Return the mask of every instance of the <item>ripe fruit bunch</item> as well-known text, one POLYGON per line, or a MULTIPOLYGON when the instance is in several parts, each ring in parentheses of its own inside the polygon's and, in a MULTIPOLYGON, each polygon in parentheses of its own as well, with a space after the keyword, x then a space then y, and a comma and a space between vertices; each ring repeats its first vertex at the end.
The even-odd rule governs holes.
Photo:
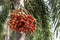
POLYGON ((14 31, 20 32, 29 33, 34 32, 34 31, 36 28, 36 19, 30 14, 31 15, 21 14, 20 15, 19 11, 15 11, 11 13, 10 16, 11 17, 8 23, 9 27, 14 31))

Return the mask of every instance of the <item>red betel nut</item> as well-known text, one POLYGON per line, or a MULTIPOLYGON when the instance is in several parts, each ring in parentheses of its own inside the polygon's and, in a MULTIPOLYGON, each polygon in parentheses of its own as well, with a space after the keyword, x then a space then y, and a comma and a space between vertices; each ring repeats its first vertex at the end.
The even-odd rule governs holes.
POLYGON ((33 16, 28 14, 29 15, 23 14, 19 14, 19 11, 17 10, 12 13, 10 15, 11 18, 10 19, 8 22, 9 27, 14 31, 21 32, 21 31, 25 33, 29 33, 34 32, 34 31, 36 28, 36 24, 37 24, 36 20, 33 16))

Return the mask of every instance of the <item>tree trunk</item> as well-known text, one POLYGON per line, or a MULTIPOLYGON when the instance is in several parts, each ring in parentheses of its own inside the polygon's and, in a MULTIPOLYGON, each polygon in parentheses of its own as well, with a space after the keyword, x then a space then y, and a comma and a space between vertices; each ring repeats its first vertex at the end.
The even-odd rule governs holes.
POLYGON ((25 33, 21 32, 14 32, 15 34, 15 40, 25 40, 25 33))
MULTIPOLYGON (((6 31, 5 36, 5 40, 10 40, 10 35, 9 31, 8 22, 9 18, 7 18, 6 21, 6 31)), ((10 11, 9 12, 10 14, 10 11)), ((9 17, 9 14, 8 15, 9 17)))
MULTIPOLYGON (((15 32, 15 40, 25 40, 25 33, 21 32, 16 32, 15 30, 14 34, 15 32)), ((24 0, 16 0, 15 6, 14 4, 15 9, 18 9, 20 6, 21 4, 24 8, 24 0), (20 4, 19 5, 19 3, 20 3, 20 4)))

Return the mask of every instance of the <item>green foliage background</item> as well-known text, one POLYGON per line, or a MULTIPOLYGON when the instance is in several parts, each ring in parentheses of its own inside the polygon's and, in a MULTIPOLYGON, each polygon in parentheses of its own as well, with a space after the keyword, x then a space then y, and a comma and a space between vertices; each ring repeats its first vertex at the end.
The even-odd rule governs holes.
MULTIPOLYGON (((45 4, 44 0, 26 0, 25 3, 25 7, 27 10, 29 14, 34 14, 32 15, 36 18, 37 22, 37 28, 35 32, 33 33, 31 34, 33 35, 28 36, 27 34, 26 39, 27 40, 52 40, 52 32, 50 31, 51 29, 50 23, 51 21, 50 20, 51 18, 53 23, 51 23, 55 25, 56 25, 55 29, 55 32, 59 27, 60 25, 59 26, 58 24, 60 24, 60 23, 60 22, 57 23, 57 25, 56 24, 55 18, 56 19, 59 21, 60 19, 60 11, 59 13, 60 6, 57 4, 60 4, 60 1, 58 0, 48 0, 50 4, 48 5, 50 5, 52 9, 51 10, 52 14, 51 12, 51 16, 50 18, 50 13, 48 8, 45 4), (58 6, 57 7, 57 5, 58 5, 58 6)), ((5 38, 4 30, 4 26, 7 16, 9 12, 10 9, 11 11, 11 4, 10 6, 11 2, 10 0, 3 0, 2 3, 3 3, 2 6, 3 11, 2 12, 0 15, 0 40, 4 40, 5 38)), ((13 33, 14 35, 13 31, 10 36, 10 40, 14 40, 14 36, 13 33)), ((58 33, 58 32, 57 31, 57 33, 58 33)))

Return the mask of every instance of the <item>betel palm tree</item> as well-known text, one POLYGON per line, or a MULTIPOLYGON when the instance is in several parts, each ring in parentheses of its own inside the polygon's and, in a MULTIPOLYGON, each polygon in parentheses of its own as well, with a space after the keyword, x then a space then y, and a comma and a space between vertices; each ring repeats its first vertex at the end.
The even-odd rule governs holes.
MULTIPOLYGON (((29 13, 33 13, 34 17, 36 18, 38 22, 37 23, 37 30, 32 34, 34 35, 30 36, 30 40, 50 40, 50 32, 49 28, 50 29, 49 24, 48 20, 49 22, 49 14, 47 10, 49 9, 47 8, 46 7, 43 0, 26 0, 28 1, 27 5, 28 4, 26 7, 26 9, 27 9, 29 13)), ((5 12, 7 12, 8 15, 9 10, 8 12, 9 8, 10 7, 6 5, 7 4, 9 3, 7 2, 5 5, 4 7, 8 7, 8 8, 4 9, 4 12, 6 16, 7 16, 5 12)))
MULTIPOLYGON (((22 5, 23 3, 21 4, 21 1, 23 2, 24 0, 9 0, 11 5, 9 6, 10 8, 9 10, 15 10, 15 9, 18 9, 20 5, 24 6, 22 5), (18 4, 20 2, 20 4, 18 4), (14 4, 12 5, 12 4, 14 4)), ((14 35, 15 39, 14 40, 24 40, 25 37, 25 33, 20 33, 20 32, 14 32, 15 35, 14 35)), ((9 30, 7 30, 6 40, 11 40, 9 39, 9 33, 8 32, 9 30)), ((6 20, 7 22, 8 20, 6 20)), ((7 15, 8 16, 9 14, 7 15)), ((7 27, 7 28, 9 28, 7 27)), ((7 0, 6 0, 7 1, 7 0)), ((7 23, 6 23, 7 24, 7 23)), ((7 25, 8 26, 8 25, 7 25)))

